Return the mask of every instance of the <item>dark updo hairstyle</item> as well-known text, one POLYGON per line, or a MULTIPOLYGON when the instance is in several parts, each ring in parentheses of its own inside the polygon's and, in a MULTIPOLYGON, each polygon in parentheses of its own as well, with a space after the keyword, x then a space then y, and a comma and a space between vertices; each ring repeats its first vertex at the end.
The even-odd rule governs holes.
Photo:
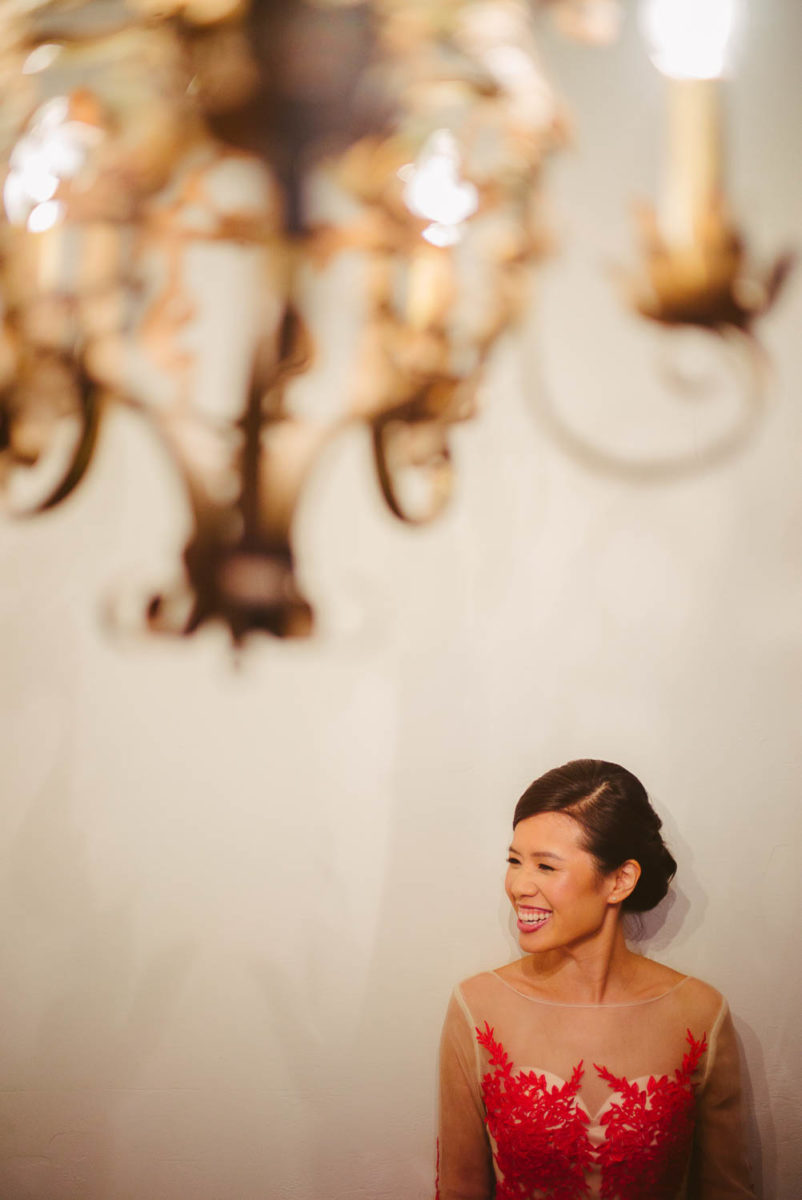
POLYGON ((528 817, 545 812, 561 812, 577 821, 584 833, 584 849, 594 857, 601 873, 611 873, 629 859, 637 860, 642 873, 633 892, 621 903, 622 911, 645 912, 656 906, 665 896, 678 866, 660 834, 662 822, 653 809, 645 789, 636 776, 618 764, 592 759, 582 759, 569 762, 542 775, 529 786, 518 801, 513 818, 513 828, 528 817))

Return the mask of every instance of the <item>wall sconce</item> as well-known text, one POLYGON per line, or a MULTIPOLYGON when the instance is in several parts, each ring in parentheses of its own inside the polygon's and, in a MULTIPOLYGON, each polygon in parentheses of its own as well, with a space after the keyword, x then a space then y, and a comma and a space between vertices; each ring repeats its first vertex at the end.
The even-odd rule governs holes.
POLYGON ((651 457, 629 456, 605 449, 567 423, 546 387, 540 396, 540 415, 555 440, 586 467, 635 482, 661 482, 693 474, 727 459, 746 443, 761 415, 768 373, 766 357, 753 329, 757 319, 773 306, 794 258, 786 253, 761 272, 748 258, 744 237, 731 215, 726 197, 721 92, 739 19, 739 0, 639 0, 639 20, 652 61, 667 80, 667 142, 661 192, 656 206, 640 205, 637 224, 643 263, 636 272, 622 275, 624 297, 635 312, 664 328, 667 354, 662 379, 675 389, 698 392, 697 384, 670 357, 674 345, 670 333, 692 329, 714 336, 712 344, 735 381, 742 404, 731 424, 704 447, 695 446, 691 454, 675 453, 651 457))

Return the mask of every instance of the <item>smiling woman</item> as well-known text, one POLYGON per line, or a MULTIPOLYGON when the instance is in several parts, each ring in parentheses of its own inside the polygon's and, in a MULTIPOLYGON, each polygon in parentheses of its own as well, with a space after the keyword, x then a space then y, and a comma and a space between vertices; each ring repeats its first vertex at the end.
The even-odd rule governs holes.
POLYGON ((647 911, 664 897, 677 866, 661 837, 661 824, 640 781, 622 766, 598 760, 577 760, 541 776, 524 793, 515 810, 505 889, 515 912, 523 958, 496 970, 475 976, 456 987, 445 1022, 441 1046, 437 1200, 691 1200, 755 1200, 743 1149, 738 1050, 726 1000, 708 985, 629 950, 620 920, 624 911, 647 911))

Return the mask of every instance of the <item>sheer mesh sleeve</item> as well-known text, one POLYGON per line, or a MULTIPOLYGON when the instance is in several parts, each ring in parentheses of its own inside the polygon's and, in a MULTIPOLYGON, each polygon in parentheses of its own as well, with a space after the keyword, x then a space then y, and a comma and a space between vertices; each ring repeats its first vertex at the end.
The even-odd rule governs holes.
POLYGON ((457 989, 452 996, 444 1023, 440 1048, 440 1085, 437 1200, 492 1200, 496 1189, 491 1150, 484 1122, 484 1109, 476 1065, 476 1042, 470 1016, 457 989))
POLYGON ((741 1093, 739 1054, 731 1016, 725 1001, 711 1035, 707 1073, 697 1098, 697 1122, 689 1194, 692 1200, 756 1200, 745 1150, 741 1093))

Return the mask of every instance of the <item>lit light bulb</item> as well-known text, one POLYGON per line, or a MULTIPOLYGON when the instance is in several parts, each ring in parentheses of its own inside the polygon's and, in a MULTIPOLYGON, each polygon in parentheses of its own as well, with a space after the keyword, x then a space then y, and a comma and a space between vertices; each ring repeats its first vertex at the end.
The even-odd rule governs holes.
POLYGON ((698 250, 705 245, 706 233, 722 216, 724 209, 724 183, 720 77, 724 73, 736 18, 737 0, 644 0, 640 10, 642 26, 655 66, 668 77, 667 109, 668 113, 666 174, 658 215, 664 241, 675 249, 698 250))
POLYGON ((30 232, 40 233, 52 228, 64 218, 64 205, 59 201, 53 199, 36 205, 31 212, 27 221, 27 227, 30 232))
POLYGON ((405 183, 403 194, 405 205, 415 215, 432 222, 423 232, 423 237, 434 245, 443 246, 455 244, 461 237, 460 225, 478 209, 478 192, 474 184, 459 178, 460 160, 459 148, 453 135, 448 129, 438 129, 427 139, 416 162, 401 168, 399 174, 405 183))
POLYGON ((644 0, 640 12, 642 29, 649 45, 651 58, 661 72, 676 79, 715 79, 724 74, 736 18, 737 0, 644 0))
POLYGON ((10 157, 10 169, 4 185, 3 200, 9 221, 13 224, 26 224, 30 232, 42 232, 64 218, 64 206, 53 201, 61 181, 76 176, 85 165, 92 150, 103 137, 103 131, 97 127, 71 118, 68 97, 60 96, 48 101, 36 111, 27 131, 15 145, 10 157))

